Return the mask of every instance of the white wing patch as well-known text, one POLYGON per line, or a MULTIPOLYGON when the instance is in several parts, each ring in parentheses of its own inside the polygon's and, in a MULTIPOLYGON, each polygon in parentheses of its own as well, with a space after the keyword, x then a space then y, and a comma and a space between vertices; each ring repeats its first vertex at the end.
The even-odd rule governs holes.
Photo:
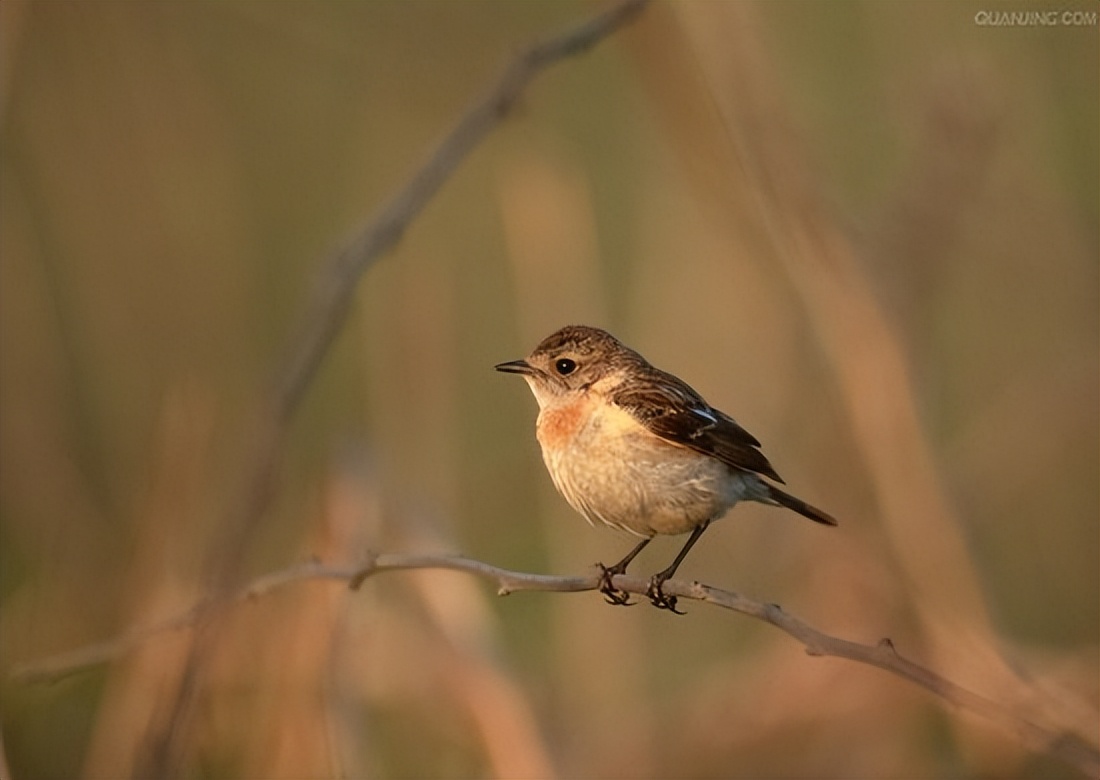
POLYGON ((691 413, 708 421, 715 425, 718 423, 718 419, 710 409, 695 406, 690 409, 691 413))

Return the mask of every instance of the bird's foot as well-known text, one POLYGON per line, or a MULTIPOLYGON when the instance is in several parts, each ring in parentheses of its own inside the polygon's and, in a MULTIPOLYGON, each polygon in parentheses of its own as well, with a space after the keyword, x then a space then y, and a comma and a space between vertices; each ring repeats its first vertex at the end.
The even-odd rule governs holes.
POLYGON ((662 572, 651 577, 645 593, 655 607, 668 610, 675 614, 682 615, 687 614, 677 609, 677 596, 663 593, 662 586, 669 577, 662 572))
POLYGON ((630 599, 630 594, 614 586, 612 580, 614 576, 624 573, 625 567, 618 566, 608 567, 601 563, 596 563, 600 570, 599 585, 599 591, 604 595, 606 602, 613 605, 630 606, 634 604, 630 599))

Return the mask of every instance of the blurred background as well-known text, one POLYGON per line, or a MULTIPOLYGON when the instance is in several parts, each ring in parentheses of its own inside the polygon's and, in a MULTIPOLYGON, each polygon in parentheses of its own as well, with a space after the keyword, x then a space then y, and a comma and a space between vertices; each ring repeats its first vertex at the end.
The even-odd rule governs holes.
MULTIPOLYGON (((1096 742, 1100 629, 1099 69, 1096 4, 1055 4, 1057 25, 998 26, 987 4, 748 1, 654 4, 632 27, 539 77, 513 114, 461 166, 391 254, 364 276, 353 312, 294 419, 273 506, 249 541, 240 581, 311 559, 346 565, 373 551, 459 552, 505 568, 567 575, 620 559, 632 540, 585 524, 552 489, 534 438, 535 404, 523 382, 492 371, 568 322, 604 326, 752 430, 793 491, 841 520, 828 530, 766 506, 738 506, 691 554, 679 575, 778 604, 829 633, 871 644, 888 635, 903 654, 1054 729, 1096 742)), ((121 657, 47 685, 12 679, 12 669, 170 617, 194 603, 247 465, 249 422, 328 254, 402 183, 515 52, 600 7, 578 2, 3 2, 0 90, 0 725, 12 778, 116 778, 137 775, 179 688, 190 632, 162 632, 121 657)), ((891 675, 841 660, 814 658, 775 628, 693 602, 681 618, 646 607, 611 608, 595 593, 495 595, 493 584, 460 574, 424 571, 381 575, 353 594, 340 581, 299 582, 233 609, 206 657, 176 771, 184 777, 1079 777, 1078 771, 891 675)), ((665 567, 682 540, 656 541, 633 566, 639 575, 665 567)))

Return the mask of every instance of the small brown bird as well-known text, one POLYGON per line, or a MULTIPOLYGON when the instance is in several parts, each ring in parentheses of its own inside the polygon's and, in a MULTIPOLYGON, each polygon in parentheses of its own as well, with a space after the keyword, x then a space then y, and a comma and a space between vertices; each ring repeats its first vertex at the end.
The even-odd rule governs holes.
POLYGON ((608 568, 602 564, 601 590, 612 604, 629 604, 628 594, 615 588, 612 582, 657 534, 692 534, 669 567, 651 577, 646 594, 655 606, 676 611, 676 597, 665 595, 661 589, 711 522, 723 516, 738 501, 749 500, 788 508, 816 522, 836 526, 836 519, 764 480, 783 481, 759 449, 760 443, 731 417, 709 405, 695 390, 677 377, 656 368, 604 330, 585 326, 566 326, 543 340, 526 359, 500 363, 495 370, 520 374, 527 381, 540 407, 536 430, 546 466, 558 491, 592 524, 600 522, 643 538, 620 562, 608 568))

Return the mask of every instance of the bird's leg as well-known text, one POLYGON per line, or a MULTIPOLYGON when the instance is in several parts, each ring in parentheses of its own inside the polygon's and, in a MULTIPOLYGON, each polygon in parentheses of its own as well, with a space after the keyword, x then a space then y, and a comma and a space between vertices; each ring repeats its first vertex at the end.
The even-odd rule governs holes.
POLYGON ((672 577, 689 551, 709 525, 711 521, 707 521, 694 529, 684 546, 669 567, 651 577, 648 585, 646 594, 650 599, 654 606, 663 609, 667 609, 677 614, 686 614, 676 609, 677 597, 664 594, 662 590, 663 583, 672 577))
POLYGON ((615 588, 612 583, 612 578, 617 575, 624 574, 630 563, 653 538, 649 537, 642 540, 621 560, 610 568, 600 562, 596 564, 600 570, 599 589, 604 595, 608 603, 615 605, 631 605, 628 593, 615 588))

